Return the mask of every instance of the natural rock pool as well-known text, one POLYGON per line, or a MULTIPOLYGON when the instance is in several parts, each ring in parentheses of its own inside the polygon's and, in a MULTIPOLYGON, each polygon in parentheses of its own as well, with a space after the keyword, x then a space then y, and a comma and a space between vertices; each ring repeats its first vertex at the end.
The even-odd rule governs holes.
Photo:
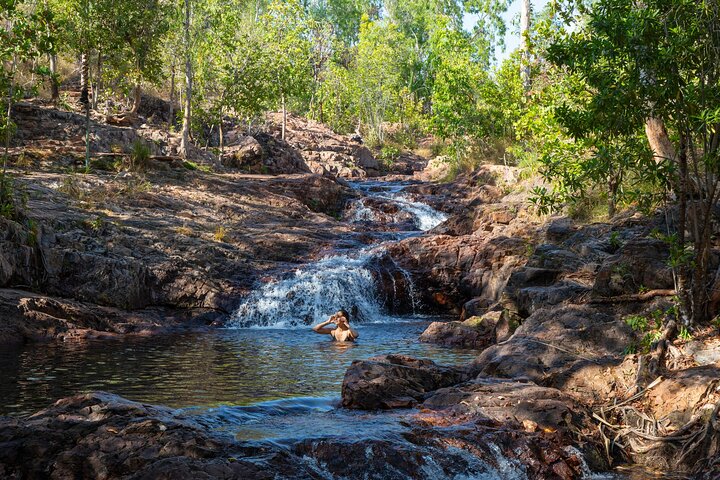
POLYGON ((0 351, 0 399, 0 414, 24 415, 33 413, 60 398, 82 392, 102 390, 118 394, 133 400, 179 408, 195 407, 205 409, 223 405, 233 406, 296 397, 312 397, 324 404, 339 396, 343 374, 353 360, 389 353, 403 353, 447 364, 462 364, 478 354, 471 350, 448 349, 418 342, 418 337, 430 320, 419 318, 396 318, 394 323, 370 323, 357 326, 362 337, 357 343, 339 344, 306 328, 225 329, 203 333, 189 333, 159 337, 63 344, 38 344, 0 351))

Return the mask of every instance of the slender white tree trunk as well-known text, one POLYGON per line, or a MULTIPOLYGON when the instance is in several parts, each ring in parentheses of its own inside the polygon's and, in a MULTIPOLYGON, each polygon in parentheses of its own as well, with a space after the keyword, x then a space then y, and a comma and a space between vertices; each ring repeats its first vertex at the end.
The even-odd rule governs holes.
POLYGON ((94 86, 92 90, 92 109, 97 111, 97 106, 100 92, 102 87, 102 68, 103 64, 102 55, 101 51, 98 51, 97 68, 95 74, 95 79, 94 86))
POLYGON ((190 46, 190 28, 191 12, 190 0, 185 0, 184 42, 185 56, 185 103, 184 107, 182 135, 180 149, 180 154, 183 158, 187 158, 190 135, 191 113, 192 81, 192 66, 190 46))
POLYGON ((284 93, 281 97, 282 109, 282 131, 281 136, 282 140, 285 140, 286 136, 286 121, 287 119, 286 102, 284 93))
POLYGON ((81 94, 80 101, 85 110, 86 131, 85 134, 85 169, 88 170, 90 161, 90 112, 91 104, 89 96, 89 53, 86 52, 81 55, 81 94))
POLYGON ((530 0, 521 0, 520 32, 521 38, 521 60, 520 73, 524 92, 527 94, 529 91, 531 86, 530 77, 530 61, 529 42, 530 28, 531 6, 530 0))
POLYGON ((174 124, 174 109, 175 87, 175 81, 176 73, 174 60, 171 67, 171 76, 170 97, 168 130, 169 132, 174 124))
POLYGON ((58 100, 59 96, 59 84, 57 76, 57 54, 50 54, 49 57, 50 70, 51 76, 50 80, 51 90, 51 97, 52 101, 58 100))

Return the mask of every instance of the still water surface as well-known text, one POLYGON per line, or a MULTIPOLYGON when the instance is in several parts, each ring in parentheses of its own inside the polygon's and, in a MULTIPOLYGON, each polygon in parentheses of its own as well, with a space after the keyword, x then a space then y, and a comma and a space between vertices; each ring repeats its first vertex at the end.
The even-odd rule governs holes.
POLYGON ((179 408, 193 407, 190 411, 222 406, 242 406, 295 397, 314 397, 300 403, 305 407, 326 409, 330 398, 337 399, 345 370, 353 360, 389 353, 403 353, 434 360, 444 364, 460 364, 475 358, 475 351, 451 349, 421 343, 416 339, 430 321, 417 319, 399 319, 393 323, 357 325, 362 337, 356 344, 333 343, 328 336, 319 336, 308 329, 238 329, 121 340, 62 344, 38 344, 0 351, 0 415, 27 415, 46 407, 59 398, 82 392, 105 390, 133 400, 179 408))

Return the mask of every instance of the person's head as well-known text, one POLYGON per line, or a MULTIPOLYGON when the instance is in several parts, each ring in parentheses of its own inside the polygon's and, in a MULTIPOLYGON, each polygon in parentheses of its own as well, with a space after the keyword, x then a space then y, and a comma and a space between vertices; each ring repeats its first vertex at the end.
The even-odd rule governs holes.
POLYGON ((350 315, 349 314, 345 309, 340 309, 337 313, 337 322, 338 326, 349 326, 350 315))

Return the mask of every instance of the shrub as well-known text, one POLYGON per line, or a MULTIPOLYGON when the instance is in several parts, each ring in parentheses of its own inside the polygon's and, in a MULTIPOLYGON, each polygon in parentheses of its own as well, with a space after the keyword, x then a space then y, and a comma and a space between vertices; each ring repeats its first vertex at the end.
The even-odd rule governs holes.
POLYGON ((216 228, 213 236, 216 241, 221 242, 225 242, 227 238, 227 231, 225 227, 221 226, 220 226, 216 228))
POLYGON ((135 171, 141 171, 147 168, 151 152, 149 147, 143 140, 138 139, 133 142, 131 156, 130 155, 131 163, 131 169, 135 171))

